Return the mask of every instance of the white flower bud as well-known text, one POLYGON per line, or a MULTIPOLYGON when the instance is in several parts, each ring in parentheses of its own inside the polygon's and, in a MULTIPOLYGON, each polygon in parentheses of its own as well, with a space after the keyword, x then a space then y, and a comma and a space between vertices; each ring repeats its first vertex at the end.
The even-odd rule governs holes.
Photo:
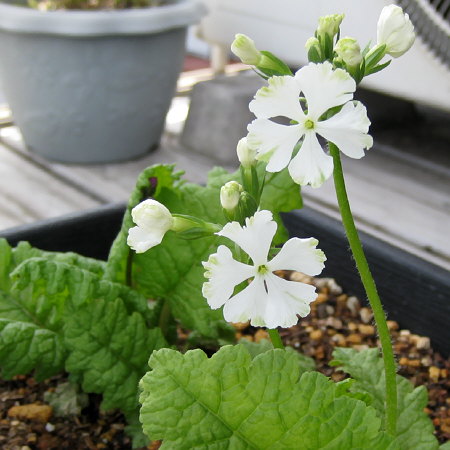
POLYGON ((230 181, 223 185, 220 192, 220 200, 222 208, 228 211, 232 211, 238 206, 240 195, 243 190, 242 186, 238 182, 234 181, 230 181))
POLYGON ((257 161, 256 158, 256 150, 249 147, 246 136, 245 138, 240 139, 237 145, 237 154, 239 161, 244 168, 249 168, 255 165, 257 161))
POLYGON ((260 52, 256 47, 253 40, 247 36, 243 34, 236 34, 235 39, 232 44, 231 47, 232 52, 238 57, 239 57, 244 64, 253 65, 258 65, 261 60, 262 56, 260 52))
POLYGON ((360 64, 362 60, 362 56, 360 47, 357 41, 353 38, 349 37, 346 37, 339 40, 336 44, 334 49, 338 56, 347 66, 352 67, 356 66, 360 64))
POLYGON ((324 16, 319 18, 319 24, 317 30, 317 35, 320 36, 329 35, 332 39, 338 32, 340 26, 344 17, 344 14, 335 14, 331 15, 324 16))
POLYGON ((395 58, 399 57, 409 50, 414 42, 415 38, 414 27, 408 15, 409 14, 404 14, 402 8, 396 5, 391 4, 391 5, 384 7, 379 18, 377 28, 377 44, 380 45, 386 44, 386 54, 388 54, 395 58))
POLYGON ((138 253, 142 253, 155 246, 161 243, 162 239, 167 231, 173 226, 173 218, 170 212, 165 206, 153 199, 148 199, 135 206, 131 213, 133 221, 137 226, 129 229, 127 244, 138 253))

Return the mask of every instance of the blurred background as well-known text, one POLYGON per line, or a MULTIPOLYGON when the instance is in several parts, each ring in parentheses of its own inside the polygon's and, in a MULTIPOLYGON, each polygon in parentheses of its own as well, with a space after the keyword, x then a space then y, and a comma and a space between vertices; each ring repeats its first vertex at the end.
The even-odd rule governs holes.
MULTIPOLYGON (((246 134, 246 126, 253 119, 247 105, 263 81, 245 66, 233 59, 229 49, 236 33, 244 33, 252 38, 259 49, 272 51, 295 69, 307 62, 304 42, 313 35, 319 16, 345 12, 340 35, 358 38, 362 47, 369 42, 376 43, 376 25, 381 10, 389 1, 328 0, 324 1, 284 0, 281 4, 264 0, 202 0, 207 12, 196 25, 189 25, 180 74, 174 90, 170 91, 167 116, 163 105, 156 106, 149 124, 161 121, 162 136, 144 151, 134 151, 136 146, 131 119, 142 120, 142 114, 135 111, 138 102, 150 110, 145 101, 134 100, 126 105, 116 103, 116 92, 130 89, 131 82, 124 86, 103 79, 110 91, 87 91, 87 97, 101 97, 106 108, 120 118, 115 143, 129 152, 119 160, 89 161, 96 145, 79 144, 87 159, 82 162, 77 150, 70 150, 76 161, 61 161, 59 157, 49 156, 41 139, 45 128, 60 139, 56 145, 63 149, 72 132, 81 139, 90 128, 97 129, 103 127, 108 115, 96 112, 95 119, 88 119, 89 107, 76 90, 66 100, 64 110, 71 110, 72 103, 82 103, 82 112, 72 113, 69 130, 62 130, 51 121, 61 113, 57 109, 43 125, 36 126, 40 110, 45 110, 48 118, 50 98, 42 93, 47 79, 52 89, 56 79, 65 78, 67 86, 75 86, 73 68, 68 65, 47 71, 46 77, 38 78, 32 68, 22 76, 29 81, 35 77, 37 83, 29 90, 40 95, 40 107, 31 116, 24 89, 16 86, 11 94, 7 92, 25 70, 12 48, 11 35, 18 34, 0 17, 0 230, 113 202, 126 201, 139 172, 148 165, 159 163, 176 163, 190 181, 205 182, 207 171, 215 165, 222 165, 231 170, 237 167, 236 142, 246 134), (14 111, 14 103, 25 104, 28 115, 14 111), (25 125, 31 122, 32 128, 28 139, 25 125), (40 138, 39 149, 29 143, 40 138), (13 66, 12 75, 6 73, 13 66)), ((443 267, 450 269, 450 240, 448 236, 450 209, 450 31, 450 2, 446 0, 415 0, 397 2, 411 17, 417 32, 417 39, 410 51, 383 71, 364 80, 357 96, 367 107, 375 143, 362 160, 343 159, 350 199, 359 228, 373 235, 443 267)), ((328 180, 319 190, 307 187, 302 190, 306 205, 333 217, 339 217, 332 181, 328 180)), ((82 73, 84 83, 95 76, 94 69, 103 54, 93 44, 83 57, 93 69, 82 73)), ((137 83, 156 86, 160 90, 168 76, 162 62, 157 62, 159 76, 143 76, 137 83)), ((46 56, 43 64, 50 68, 50 43, 45 40, 46 56)), ((26 56, 33 63, 39 59, 35 47, 26 56)), ((110 67, 111 74, 119 70, 120 55, 110 67)), ((161 58, 164 62, 174 50, 168 50, 161 58)))

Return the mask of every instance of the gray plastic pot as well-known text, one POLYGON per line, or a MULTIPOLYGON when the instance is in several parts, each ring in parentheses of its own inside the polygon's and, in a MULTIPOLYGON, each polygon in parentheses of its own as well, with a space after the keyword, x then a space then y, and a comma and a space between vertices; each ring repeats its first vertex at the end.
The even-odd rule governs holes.
POLYGON ((104 11, 59 11, 43 12, 9 3, 0 3, 0 78, 6 99, 29 150, 54 161, 81 163, 114 162, 138 157, 158 145, 185 54, 185 39, 187 27, 200 19, 205 12, 204 6, 197 0, 176 0, 167 5, 153 8, 104 11))

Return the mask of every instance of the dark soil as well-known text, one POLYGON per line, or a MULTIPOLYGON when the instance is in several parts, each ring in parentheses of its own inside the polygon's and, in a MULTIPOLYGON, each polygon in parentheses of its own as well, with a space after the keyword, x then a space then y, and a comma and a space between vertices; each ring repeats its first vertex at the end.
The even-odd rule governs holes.
MULTIPOLYGON (((30 376, 18 376, 9 381, 0 381, 0 446, 3 450, 98 449, 131 449, 131 442, 124 432, 125 423, 122 415, 117 412, 107 413, 99 411, 101 396, 89 395, 89 405, 82 410, 81 414, 57 418, 44 400, 44 392, 54 391, 59 384, 68 380, 65 374, 38 383, 30 376), (14 407, 19 405, 28 406, 32 418, 24 418, 14 407)), ((318 287, 319 297, 313 305, 311 314, 290 329, 280 331, 285 343, 316 359, 318 370, 336 381, 343 379, 345 375, 328 365, 334 346, 342 346, 360 349, 378 346, 376 334, 370 309, 362 305, 357 298, 342 293, 342 289, 331 279, 312 279, 302 274, 294 272, 282 275, 294 280, 312 283, 318 287)), ((429 338, 413 334, 408 330, 400 330, 397 322, 389 321, 388 325, 391 331, 400 374, 410 379, 414 385, 426 385, 429 395, 429 402, 425 410, 435 425, 435 433, 441 444, 450 439, 450 400, 448 395, 450 388, 450 362, 431 349, 429 338)), ((236 324, 237 337, 257 341, 268 337, 264 329, 255 329, 245 324, 236 324)), ((180 331, 180 339, 187 337, 180 331)), ((152 449, 159 447, 153 444, 152 449)))

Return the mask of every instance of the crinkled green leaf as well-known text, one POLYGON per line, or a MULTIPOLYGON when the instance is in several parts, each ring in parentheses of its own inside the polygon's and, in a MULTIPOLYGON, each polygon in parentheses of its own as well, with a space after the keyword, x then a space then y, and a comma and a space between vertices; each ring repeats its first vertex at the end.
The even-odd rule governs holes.
POLYGON ((65 343, 70 353, 66 361, 66 369, 82 380, 83 391, 103 394, 102 407, 106 410, 120 407, 125 413, 134 411, 138 404, 138 383, 146 369, 146 363, 152 352, 167 345, 159 328, 148 329, 142 315, 138 313, 129 314, 122 300, 118 298, 112 301, 97 299, 79 306, 69 305, 66 311, 64 323, 64 333, 65 343))
POLYGON ((1 374, 4 379, 9 379, 18 374, 25 374, 35 369, 35 377, 38 381, 46 378, 59 372, 63 369, 65 358, 67 353, 60 334, 49 329, 45 329, 31 323, 13 321, 6 319, 0 319, 0 360, 1 374))
MULTIPOLYGON (((273 345, 270 340, 266 339, 262 339, 258 342, 253 342, 243 338, 239 342, 239 344, 243 345, 251 355, 252 359, 261 354, 274 349, 273 345)), ((300 371, 302 373, 306 371, 310 371, 315 369, 315 364, 314 360, 310 357, 299 352, 295 350, 291 347, 286 347, 286 352, 292 352, 298 359, 300 371)))
POLYGON ((96 274, 73 265, 45 258, 30 258, 23 262, 11 275, 14 283, 10 292, 17 297, 21 297, 20 307, 27 312, 32 311, 36 318, 41 321, 45 318, 45 323, 51 323, 55 327, 60 328, 65 303, 68 298, 75 305, 80 305, 88 301, 100 298, 111 301, 121 297, 129 313, 136 311, 142 314, 148 321, 150 326, 154 324, 155 318, 153 312, 144 296, 124 285, 101 278, 96 274))
POLYGON ((4 238, 0 238, 0 290, 8 292, 11 280, 10 277, 11 272, 21 263, 28 259, 36 257, 46 257, 47 259, 74 265, 83 269, 94 273, 102 277, 106 266, 106 262, 87 257, 71 252, 61 253, 44 251, 31 246, 28 242, 21 242, 13 249, 4 238))
MULTIPOLYGON (((395 442, 401 450, 407 450, 415 448, 423 450, 432 450, 440 448, 433 434, 434 428, 432 422, 423 410, 427 404, 427 392, 425 386, 415 387, 405 378, 397 375, 398 407, 397 435, 395 442)), ((334 359, 331 364, 337 366, 350 375, 355 381, 351 388, 352 391, 370 394, 373 399, 373 405, 379 416, 384 421, 384 415, 385 383, 383 362, 378 349, 368 349, 359 352, 349 348, 336 348, 333 353, 334 359)))
POLYGON ((142 405, 140 418, 145 432, 153 439, 163 439, 162 448, 267 449, 287 448, 316 449, 348 449, 387 448, 389 439, 380 429, 381 422, 373 408, 360 401, 344 395, 336 396, 336 385, 322 374, 315 372, 306 372, 300 375, 298 360, 294 354, 277 349, 263 353, 253 358, 243 345, 223 347, 210 359, 200 350, 190 351, 183 355, 173 350, 164 349, 154 353, 148 363, 153 370, 146 374, 140 384, 142 391, 140 398, 142 405))
POLYGON ((102 299, 111 302, 118 298, 123 300, 129 312, 139 311, 146 319, 149 326, 154 322, 153 312, 148 307, 146 298, 125 286, 100 279, 95 273, 52 259, 34 257, 26 259, 11 273, 12 285, 9 292, 0 296, 0 317, 2 330, 0 338, 0 365, 3 377, 9 378, 17 374, 25 374, 36 368, 35 377, 40 380, 59 372, 63 369, 67 352, 63 337, 64 314, 69 301, 78 306, 96 299, 102 299))

